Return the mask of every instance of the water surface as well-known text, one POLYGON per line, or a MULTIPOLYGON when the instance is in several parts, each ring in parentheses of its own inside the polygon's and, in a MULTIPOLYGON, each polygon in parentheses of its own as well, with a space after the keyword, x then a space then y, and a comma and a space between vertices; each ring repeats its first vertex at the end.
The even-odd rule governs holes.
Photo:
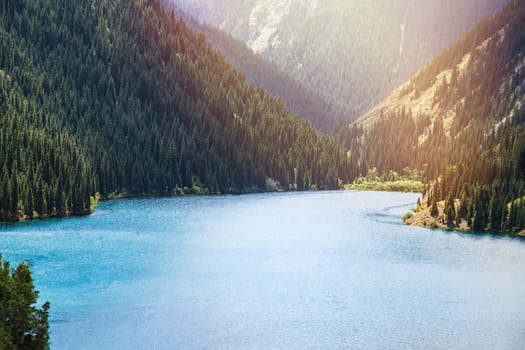
POLYGON ((505 236, 467 234, 402 226, 399 217, 417 201, 417 195, 409 194, 346 191, 331 192, 270 194, 120 200, 102 203, 90 217, 0 225, 0 253, 13 262, 30 261, 41 299, 51 301, 52 349, 384 349, 523 349, 525 339, 525 241, 505 236))

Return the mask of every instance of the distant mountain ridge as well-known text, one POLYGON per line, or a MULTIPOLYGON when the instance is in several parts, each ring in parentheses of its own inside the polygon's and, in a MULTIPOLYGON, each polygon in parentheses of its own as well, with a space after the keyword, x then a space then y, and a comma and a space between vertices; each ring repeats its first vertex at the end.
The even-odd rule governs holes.
POLYGON ((231 64, 244 75, 248 82, 261 87, 277 99, 282 99, 290 110, 300 117, 310 121, 315 128, 325 132, 331 132, 345 117, 346 110, 328 102, 328 98, 292 78, 263 56, 256 54, 246 46, 243 42, 224 31, 201 22, 176 7, 171 0, 164 0, 160 2, 169 10, 174 9, 193 30, 203 33, 214 48, 220 51, 231 64))
POLYGON ((390 1, 384 0, 362 1, 334 0, 321 1, 311 0, 171 0, 201 21, 205 21, 230 33, 244 42, 255 51, 267 58, 298 81, 328 97, 331 104, 344 111, 347 118, 352 119, 364 113, 386 96, 391 90, 406 80, 440 51, 450 45, 479 20, 493 14, 509 0, 442 0, 420 1, 410 0, 390 1))

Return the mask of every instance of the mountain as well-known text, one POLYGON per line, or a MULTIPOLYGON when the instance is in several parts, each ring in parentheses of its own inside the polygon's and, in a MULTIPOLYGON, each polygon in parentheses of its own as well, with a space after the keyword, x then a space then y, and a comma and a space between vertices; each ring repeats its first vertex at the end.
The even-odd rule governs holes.
POLYGON ((295 79, 328 98, 331 104, 343 110, 346 117, 352 120, 374 106, 394 88, 406 80, 434 56, 457 40, 462 33, 470 28, 480 19, 493 14, 509 0, 432 0, 428 1, 406 0, 391 1, 385 0, 360 1, 353 0, 171 0, 197 18, 226 31, 244 42, 254 51, 267 58, 295 79))
POLYGON ((167 194, 194 192, 235 193, 250 191, 325 188, 336 188, 350 176, 346 154, 333 139, 314 130, 309 123, 291 115, 284 105, 259 88, 252 86, 201 35, 195 34, 175 13, 167 14, 157 0, 53 0, 31 1, 2 1, 0 12, 0 220, 15 220, 26 218, 88 214, 92 209, 92 198, 97 192, 104 198, 122 195, 167 194))
POLYGON ((408 81, 395 90, 381 103, 338 134, 339 139, 348 148, 355 171, 364 174, 371 168, 381 173, 411 169, 419 170, 432 185, 427 189, 424 201, 418 205, 418 213, 408 221, 427 225, 471 228, 476 230, 519 231, 525 229, 525 2, 513 0, 495 16, 480 23, 462 37, 455 45, 444 51, 408 81))
POLYGON ((222 53, 227 61, 233 65, 246 79, 249 83, 259 86, 277 99, 282 99, 290 111, 305 119, 309 120, 315 128, 325 132, 330 132, 344 119, 345 111, 337 106, 328 102, 328 98, 298 82, 263 56, 255 53, 250 49, 243 42, 222 30, 199 21, 176 8, 170 0, 164 0, 160 2, 169 10, 173 9, 180 15, 187 25, 195 31, 204 34, 213 47, 222 53))

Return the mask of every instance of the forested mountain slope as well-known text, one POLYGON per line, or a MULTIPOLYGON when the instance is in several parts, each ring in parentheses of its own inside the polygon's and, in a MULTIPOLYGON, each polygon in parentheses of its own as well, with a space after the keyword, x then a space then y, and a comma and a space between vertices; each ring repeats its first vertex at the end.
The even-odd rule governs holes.
POLYGON ((306 122, 291 115, 285 106, 260 89, 253 87, 207 43, 203 35, 197 35, 173 14, 167 14, 157 0, 44 0, 40 1, 21 0, 2 2, 0 9, 0 172, 0 220, 78 214, 90 213, 90 197, 98 192, 103 196, 115 195, 170 194, 182 191, 239 192, 254 190, 338 188, 340 179, 346 180, 349 175, 346 155, 335 141, 318 133, 306 122))
POLYGON ((261 55, 255 53, 241 41, 230 34, 213 26, 203 23, 176 8, 171 0, 163 0, 160 2, 170 10, 175 9, 176 13, 180 15, 189 27, 196 31, 205 35, 207 40, 240 72, 241 72, 249 83, 260 87, 277 99, 283 100, 290 111, 305 119, 309 120, 315 128, 325 132, 330 132, 343 120, 347 119, 345 115, 346 111, 333 103, 329 103, 327 97, 299 82, 261 55))
POLYGON ((427 1, 411 0, 374 0, 368 1, 348 0, 171 0, 196 17, 230 33, 244 42, 253 50, 268 58, 283 70, 302 83, 330 98, 330 103, 344 110, 346 116, 352 118, 361 115, 381 100, 394 88, 406 80, 434 56, 457 40, 462 33, 470 28, 480 19, 493 14, 509 0, 431 0, 427 1))
POLYGON ((514 231, 525 227, 525 2, 514 0, 490 20, 482 21, 453 46, 443 52, 407 82, 394 91, 380 104, 339 134, 339 138, 350 150, 352 162, 357 165, 356 171, 364 173, 374 166, 381 172, 400 171, 406 167, 422 171, 427 180, 434 181, 419 209, 432 209, 433 217, 427 217, 423 223, 465 228, 514 231))

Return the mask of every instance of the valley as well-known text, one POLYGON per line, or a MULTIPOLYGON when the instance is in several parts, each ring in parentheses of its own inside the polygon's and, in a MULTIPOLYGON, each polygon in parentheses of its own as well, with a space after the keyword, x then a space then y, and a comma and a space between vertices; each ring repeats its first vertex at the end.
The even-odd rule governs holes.
POLYGON ((231 34, 299 82, 327 97, 328 101, 343 113, 332 115, 321 125, 331 130, 341 120, 352 121, 372 108, 394 89, 408 79, 437 54, 451 45, 480 20, 496 13, 509 0, 468 0, 464 1, 436 0, 421 2, 412 0, 392 1, 383 0, 363 1, 330 0, 321 2, 314 0, 247 0, 170 0, 177 6, 202 22, 207 23, 231 34))
POLYGON ((0 3, 0 278, 0 350, 86 349, 319 348, 385 349, 412 348, 518 349, 525 341, 523 306, 525 211, 525 3, 520 0, 343 1, 253 0, 10 0, 0 3))

